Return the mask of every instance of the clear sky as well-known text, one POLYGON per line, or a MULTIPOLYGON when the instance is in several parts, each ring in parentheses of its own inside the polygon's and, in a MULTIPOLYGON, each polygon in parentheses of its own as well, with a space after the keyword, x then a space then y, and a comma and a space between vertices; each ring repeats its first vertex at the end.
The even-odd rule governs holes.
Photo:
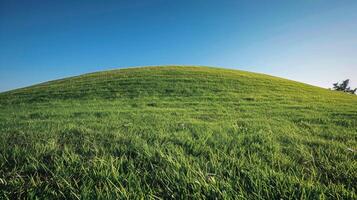
POLYGON ((131 66, 164 65, 172 64, 217 66, 270 74, 327 88, 334 82, 350 78, 353 86, 357 88, 357 0, 216 0, 126 0, 106 1, 100 0, 60 0, 56 1, 48 0, 41 1, 27 0, 0 0, 0 92, 54 79, 90 72, 131 66))

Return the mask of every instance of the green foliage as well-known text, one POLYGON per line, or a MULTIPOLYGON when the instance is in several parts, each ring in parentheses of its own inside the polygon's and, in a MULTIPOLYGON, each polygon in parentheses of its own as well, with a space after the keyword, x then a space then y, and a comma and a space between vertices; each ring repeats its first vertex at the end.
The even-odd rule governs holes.
POLYGON ((357 167, 357 97, 270 76, 234 70, 200 67, 179 67, 171 66, 124 69, 94 73, 50 82, 0 94, 0 199, 172 199, 356 199, 357 167))
POLYGON ((357 90, 357 88, 353 89, 352 90, 349 86, 348 88, 349 83, 349 79, 344 80, 342 83, 339 84, 338 82, 333 84, 333 89, 337 91, 341 91, 353 94, 355 94, 355 93, 357 90))

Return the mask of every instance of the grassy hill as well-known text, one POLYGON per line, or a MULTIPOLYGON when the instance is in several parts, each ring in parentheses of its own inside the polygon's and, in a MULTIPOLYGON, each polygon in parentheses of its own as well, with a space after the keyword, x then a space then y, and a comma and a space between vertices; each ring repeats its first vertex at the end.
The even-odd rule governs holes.
POLYGON ((357 96, 324 89, 276 77, 242 71, 203 67, 180 67, 170 66, 135 68, 98 72, 49 82, 0 94, 0 199, 30 198, 67 199, 104 199, 113 198, 134 199, 143 197, 154 199, 228 198, 243 199, 357 199, 357 96))

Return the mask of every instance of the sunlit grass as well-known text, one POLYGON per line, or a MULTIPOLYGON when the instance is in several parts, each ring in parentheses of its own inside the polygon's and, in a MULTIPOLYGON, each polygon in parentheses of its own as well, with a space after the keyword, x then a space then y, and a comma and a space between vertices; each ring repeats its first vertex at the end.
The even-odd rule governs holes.
POLYGON ((152 67, 117 70, 95 73, 51 82, 0 94, 0 199, 28 198, 69 199, 163 198, 192 199, 213 198, 250 199, 356 199, 357 167, 357 96, 323 89, 274 77, 246 72, 203 67, 152 67))

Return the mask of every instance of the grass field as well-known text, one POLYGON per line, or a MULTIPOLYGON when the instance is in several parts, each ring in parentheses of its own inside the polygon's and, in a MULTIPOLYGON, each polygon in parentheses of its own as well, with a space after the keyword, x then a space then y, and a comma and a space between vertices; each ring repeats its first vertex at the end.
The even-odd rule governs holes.
POLYGON ((49 82, 0 94, 0 199, 118 199, 216 199, 357 199, 357 96, 320 88, 280 78, 235 70, 203 67, 177 67, 171 66, 122 69, 93 73, 49 82))

